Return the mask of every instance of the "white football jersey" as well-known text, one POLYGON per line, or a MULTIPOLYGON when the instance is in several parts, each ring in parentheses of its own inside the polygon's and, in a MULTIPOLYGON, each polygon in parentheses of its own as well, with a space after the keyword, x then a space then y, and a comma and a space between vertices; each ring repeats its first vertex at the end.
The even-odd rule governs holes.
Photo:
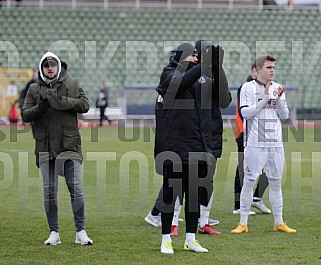
POLYGON ((256 106, 265 97, 266 104, 261 105, 260 109, 257 107, 253 108, 251 117, 246 117, 242 114, 244 118, 244 146, 259 147, 283 147, 282 134, 282 128, 280 118, 280 113, 282 118, 287 118, 289 111, 285 101, 285 92, 278 98, 276 91, 281 85, 272 81, 269 89, 270 91, 269 95, 265 95, 264 92, 265 88, 263 84, 260 84, 254 80, 244 84, 241 89, 240 102, 241 114, 242 112, 242 107, 249 106, 247 107, 256 106), (267 96, 270 98, 267 100, 267 96))

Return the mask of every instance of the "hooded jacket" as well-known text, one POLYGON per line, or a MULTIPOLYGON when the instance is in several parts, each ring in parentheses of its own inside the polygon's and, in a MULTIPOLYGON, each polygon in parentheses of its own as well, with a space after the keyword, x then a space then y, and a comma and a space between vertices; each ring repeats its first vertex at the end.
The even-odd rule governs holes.
POLYGON ((39 152, 49 152, 49 159, 53 159, 64 154, 70 156, 71 152, 77 158, 82 159, 81 140, 80 133, 78 127, 77 113, 86 113, 89 109, 89 102, 82 88, 79 87, 78 81, 71 76, 67 70, 68 66, 58 58, 55 54, 48 52, 41 59, 39 65, 39 79, 37 83, 31 85, 29 89, 23 106, 21 111, 21 115, 24 122, 33 122, 34 136, 36 141, 35 150, 35 154, 37 158, 37 164, 39 167, 39 152), (58 62, 58 74, 55 82, 51 82, 44 77, 42 66, 43 60, 49 56, 54 57, 58 62), (39 103, 46 99, 49 101, 50 106, 44 113, 39 107, 39 103))
MULTIPOLYGON (((223 127, 220 107, 227 108, 232 99, 228 90, 227 80, 222 90, 218 81, 219 77, 213 79, 202 75, 201 70, 202 64, 199 64, 186 71, 186 68, 171 57, 168 65, 164 68, 160 78, 160 82, 157 91, 163 98, 163 104, 157 103, 156 116, 157 123, 156 126, 155 157, 162 151, 169 151, 177 154, 183 163, 188 163, 190 154, 194 152, 199 153, 199 159, 203 159, 205 154, 215 159, 221 156, 222 148, 222 139, 223 127)), ((156 167, 160 166, 156 160, 156 167)))

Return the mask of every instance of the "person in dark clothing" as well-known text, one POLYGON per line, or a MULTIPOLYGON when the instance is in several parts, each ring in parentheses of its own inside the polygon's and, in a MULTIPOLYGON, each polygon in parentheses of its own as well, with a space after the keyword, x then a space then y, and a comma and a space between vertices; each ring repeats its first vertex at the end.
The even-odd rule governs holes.
POLYGON ((67 64, 63 62, 53 53, 47 52, 42 57, 39 63, 39 78, 38 82, 31 85, 27 93, 24 104, 21 111, 21 115, 24 122, 33 122, 35 141, 36 139, 35 147, 36 163, 40 170, 43 178, 44 206, 50 231, 49 238, 43 243, 46 245, 56 245, 61 243, 59 234, 58 213, 57 197, 58 185, 58 175, 65 176, 65 180, 70 194, 76 232, 76 236, 75 243, 83 245, 90 245, 94 242, 87 235, 85 228, 85 201, 82 180, 81 168, 82 160, 81 138, 78 127, 77 113, 86 113, 89 109, 89 103, 84 91, 79 85, 78 81, 71 76, 67 70, 67 64))
POLYGON ((39 70, 35 69, 33 71, 32 79, 27 82, 25 86, 20 92, 19 98, 18 100, 19 108, 22 109, 27 93, 31 85, 37 82, 38 80, 38 71, 39 70))
MULTIPOLYGON (((223 68, 212 65, 209 69, 205 74, 209 78, 218 80, 220 100, 219 105, 220 108, 227 108, 232 100, 230 92, 228 89, 228 85, 225 73, 223 68)), ((209 218, 213 200, 213 192, 207 205, 201 205, 200 209, 199 232, 203 234, 217 235, 221 235, 221 233, 212 228, 211 224, 213 220, 209 218)), ((224 52, 222 48, 213 46, 213 42, 208 40, 200 40, 196 42, 195 49, 197 50, 199 58, 202 60, 202 52, 205 49, 212 49, 212 64, 219 63, 220 65, 222 64, 224 52)), ((215 115, 215 126, 214 133, 219 140, 215 142, 215 148, 220 151, 216 153, 215 159, 221 158, 222 147, 222 143, 223 125, 221 113, 218 108, 215 115)), ((216 219, 215 222, 219 223, 216 219)))
POLYGON ((100 90, 97 97, 96 104, 96 108, 99 108, 100 112, 100 117, 99 126, 101 126, 103 125, 103 121, 106 120, 111 124, 111 120, 105 115, 105 111, 108 106, 108 93, 106 85, 103 82, 100 86, 100 90))
POLYGON ((263 5, 277 5, 275 1, 276 0, 263 0, 263 5))
POLYGON ((16 0, 16 5, 17 7, 21 5, 22 0, 16 0))
MULTIPOLYGON (((236 169, 235 179, 234 184, 234 207, 233 214, 240 214, 240 194, 242 189, 244 177, 243 161, 244 159, 244 143, 243 122, 243 118, 239 110, 240 94, 242 86, 240 86, 237 92, 236 113, 236 124, 234 132, 236 141, 238 148, 238 165, 236 169)), ((259 178, 259 179, 253 198, 252 206, 264 213, 269 214, 271 213, 271 210, 263 203, 262 198, 265 191, 268 186, 268 179, 265 173, 263 171, 259 178)), ((246 80, 247 83, 255 79, 257 74, 254 63, 251 68, 251 74, 246 80)), ((251 211, 248 213, 251 215, 255 214, 255 212, 251 211)))
MULTIPOLYGON (((221 233, 211 227, 219 223, 219 221, 209 218, 213 197, 212 195, 208 205, 200 205, 199 231, 201 234, 217 235, 221 235, 221 233)), ((155 143, 154 156, 156 157, 162 150, 162 130, 164 126, 161 125, 162 121, 161 115, 163 107, 163 99, 161 95, 158 95, 155 107, 156 126, 158 129, 155 133, 155 143)), ((145 218, 145 221, 154 226, 161 226, 160 208, 163 200, 163 186, 159 192, 158 196, 152 209, 145 218)), ((216 73, 216 78, 220 78, 221 74, 223 81, 219 83, 219 88, 220 94, 225 95, 220 102, 220 106, 227 107, 231 101, 231 97, 223 68, 220 68, 220 75, 216 73)), ((181 207, 179 200, 175 201, 174 213, 174 217, 172 221, 171 232, 171 236, 178 236, 178 223, 181 207)), ((212 41, 200 40, 196 42, 195 48, 199 59, 198 63, 202 62, 201 61, 202 50, 213 47, 212 41)), ((215 134, 217 135, 222 133, 222 118, 219 110, 219 115, 216 115, 217 128, 215 134)), ((215 159, 219 158, 222 150, 222 137, 221 140, 216 142, 216 147, 221 151, 216 154, 218 155, 215 159)), ((211 78, 215 75, 213 69, 209 67, 209 71, 206 74, 207 77, 211 78)), ((162 165, 156 165, 156 172, 160 174, 162 165)))
MULTIPOLYGON (((39 71, 36 69, 34 69, 33 72, 32 79, 27 82, 24 88, 20 91, 19 98, 17 101, 19 109, 21 110, 24 104, 27 93, 31 85, 38 82, 38 77, 39 71)), ((35 136, 33 126, 33 122, 30 122, 30 124, 32 132, 33 137, 35 136)), ((24 124, 24 121, 23 122, 24 124)))
POLYGON ((162 236, 161 253, 170 254, 174 253, 171 242, 170 235, 174 209, 174 204, 177 197, 182 201, 183 193, 185 196, 186 240, 183 249, 198 252, 208 252, 207 248, 203 248, 195 238, 199 215, 199 204, 207 205, 211 196, 213 188, 213 178, 217 157, 221 156, 221 148, 222 130, 217 129, 223 127, 219 108, 228 106, 231 99, 230 94, 220 93, 220 84, 227 82, 225 74, 222 68, 223 50, 219 47, 204 49, 201 63, 198 64, 197 52, 191 44, 184 43, 179 45, 174 56, 170 57, 169 64, 163 69, 157 91, 163 99, 163 108, 161 112, 162 128, 156 127, 156 135, 161 128, 161 141, 154 144, 161 143, 161 148, 154 148, 161 152, 155 158, 157 167, 162 164, 163 186, 163 196, 164 202, 161 208, 162 236), (214 78, 210 78, 203 74, 215 68, 213 74, 214 78))

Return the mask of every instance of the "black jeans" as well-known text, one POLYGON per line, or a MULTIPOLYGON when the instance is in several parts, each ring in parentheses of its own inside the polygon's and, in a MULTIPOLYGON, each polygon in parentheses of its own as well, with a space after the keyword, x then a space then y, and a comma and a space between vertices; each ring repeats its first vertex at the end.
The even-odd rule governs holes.
POLYGON ((164 167, 163 180, 163 204, 161 208, 162 230, 162 234, 170 234, 172 221, 174 212, 175 201, 178 195, 181 203, 185 195, 185 209, 186 233, 196 233, 200 208, 200 204, 207 205, 213 192, 213 174, 209 171, 206 162, 201 162, 197 164, 182 164, 182 168, 178 172, 174 172, 173 165, 167 166, 164 167), (211 181, 209 181, 206 187, 200 185, 198 179, 209 177, 211 181))

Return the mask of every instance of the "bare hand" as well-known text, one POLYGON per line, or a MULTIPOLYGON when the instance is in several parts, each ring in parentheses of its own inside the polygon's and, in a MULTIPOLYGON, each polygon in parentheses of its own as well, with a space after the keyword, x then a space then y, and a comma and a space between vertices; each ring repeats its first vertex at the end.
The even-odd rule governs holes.
POLYGON ((284 93, 285 89, 283 86, 279 86, 277 90, 276 91, 279 97, 284 93))

